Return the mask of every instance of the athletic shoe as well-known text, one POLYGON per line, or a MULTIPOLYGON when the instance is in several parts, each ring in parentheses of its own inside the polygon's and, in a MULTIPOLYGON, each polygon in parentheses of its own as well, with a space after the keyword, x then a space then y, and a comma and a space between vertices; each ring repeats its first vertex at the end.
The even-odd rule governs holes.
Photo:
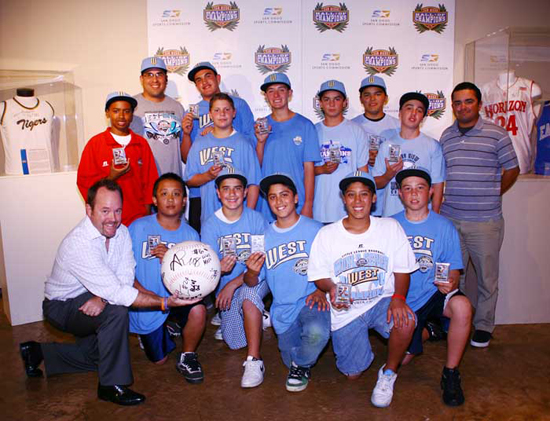
POLYGON ((299 392, 304 390, 307 388, 310 377, 310 369, 306 367, 298 366, 292 363, 287 377, 286 386, 286 390, 290 392, 299 392))
POLYGON ((435 323, 432 321, 428 321, 425 326, 425 327, 429 334, 429 336, 428 340, 432 342, 439 341, 446 339, 446 335, 442 328, 439 324, 435 323))
POLYGON ((204 379, 204 376, 201 364, 198 360, 198 355, 194 352, 186 352, 180 354, 180 359, 176 366, 177 370, 182 374, 187 382, 194 384, 202 383, 204 379))
POLYGON ((265 330, 270 327, 272 326, 271 321, 271 319, 269 311, 265 310, 263 312, 263 330, 265 330))
POLYGON ((241 382, 241 388, 251 388, 259 386, 263 382, 265 369, 264 365, 262 360, 259 360, 251 356, 248 356, 246 361, 243 363, 244 371, 241 382))
POLYGON ((397 378, 397 373, 388 374, 384 374, 385 365, 380 368, 378 375, 378 380, 371 397, 371 401, 374 406, 382 408, 390 405, 392 400, 393 394, 393 390, 394 384, 397 378))
POLYGON ((221 341, 223 340, 222 332, 221 328, 218 328, 215 333, 214 336, 215 339, 221 341))
POLYGON ((476 329, 470 342, 471 346, 479 348, 484 348, 489 346, 490 341, 492 337, 491 333, 487 332, 488 331, 478 330, 476 329))
POLYGON ((218 311, 213 317, 211 320, 211 324, 216 326, 220 326, 221 324, 221 319, 220 314, 218 311))
POLYGON ((166 328, 171 338, 172 337, 177 337, 181 336, 182 327, 175 321, 171 320, 167 320, 166 323, 166 328))
POLYGON ((446 405, 451 406, 459 406, 463 404, 465 400, 461 386, 461 379, 460 374, 457 368, 451 369, 444 367, 441 380, 441 387, 443 391, 443 400, 446 405))

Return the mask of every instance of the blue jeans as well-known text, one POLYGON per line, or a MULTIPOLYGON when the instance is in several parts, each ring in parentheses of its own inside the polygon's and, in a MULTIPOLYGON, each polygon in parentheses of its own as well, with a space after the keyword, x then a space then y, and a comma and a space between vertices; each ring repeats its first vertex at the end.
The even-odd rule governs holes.
POLYGON ((306 304, 301 310, 298 316, 289 329, 283 333, 278 335, 278 344, 284 364, 289 368, 292 362, 297 365, 303 367, 311 367, 317 360, 320 354, 328 342, 330 335, 330 311, 319 311, 315 305, 311 310, 306 304))

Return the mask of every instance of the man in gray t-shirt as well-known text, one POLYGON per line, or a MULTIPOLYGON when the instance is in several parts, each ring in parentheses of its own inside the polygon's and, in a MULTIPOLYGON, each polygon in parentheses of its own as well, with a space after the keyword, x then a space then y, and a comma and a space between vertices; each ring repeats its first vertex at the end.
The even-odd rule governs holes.
POLYGON ((165 95, 167 83, 167 69, 163 59, 156 57, 147 57, 142 62, 140 79, 143 89, 143 93, 134 96, 138 104, 134 112, 134 117, 130 127, 133 131, 147 139, 153 153, 160 176, 170 171, 182 176, 181 143, 182 134, 181 123, 184 113, 184 108, 179 102, 170 97, 165 95))

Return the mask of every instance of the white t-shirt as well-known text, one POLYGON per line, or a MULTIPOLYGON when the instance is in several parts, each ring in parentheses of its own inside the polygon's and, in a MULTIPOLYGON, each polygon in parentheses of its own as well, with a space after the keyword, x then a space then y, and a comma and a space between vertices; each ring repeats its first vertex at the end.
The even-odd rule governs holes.
POLYGON ((329 277, 335 283, 340 282, 352 284, 352 295, 353 303, 349 309, 338 311, 331 307, 331 330, 335 331, 343 327, 373 307, 382 298, 391 296, 394 292, 394 273, 410 273, 419 268, 415 257, 405 233, 400 225, 396 220, 389 218, 379 218, 370 216, 370 228, 363 234, 352 234, 345 229, 341 220, 322 228, 317 235, 312 245, 309 259, 308 272, 308 280, 311 282, 329 277))

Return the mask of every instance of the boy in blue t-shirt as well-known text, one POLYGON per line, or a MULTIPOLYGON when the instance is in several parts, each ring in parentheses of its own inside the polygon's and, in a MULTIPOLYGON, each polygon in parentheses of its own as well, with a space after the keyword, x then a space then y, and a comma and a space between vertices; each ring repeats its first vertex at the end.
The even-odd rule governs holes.
POLYGON ((471 305, 467 297, 458 290, 460 272, 463 268, 460 240, 454 225, 444 217, 430 210, 428 204, 433 191, 431 176, 428 171, 422 168, 409 168, 399 172, 395 177, 399 187, 399 195, 406 210, 394 216, 406 233, 420 268, 412 274, 406 302, 416 314, 417 324, 407 356, 403 359, 403 364, 410 362, 414 356, 422 353, 423 348, 422 343, 428 336, 425 326, 428 318, 439 318, 443 316, 450 318, 450 325, 447 339, 448 343, 447 358, 443 371, 441 382, 444 403, 450 406, 457 406, 463 404, 464 398, 460 383, 460 376, 457 368, 463 355, 470 334, 472 313, 471 305), (442 267, 441 263, 447 264, 448 277, 440 273, 442 267))
POLYGON ((278 218, 265 231, 265 253, 253 253, 247 261, 247 271, 244 277, 245 283, 252 288, 258 284, 259 278, 264 273, 273 297, 271 309, 271 320, 278 337, 278 343, 283 361, 289 369, 285 388, 291 392, 299 392, 307 387, 310 377, 310 368, 316 361, 330 338, 330 318, 329 305, 323 292, 307 279, 307 269, 311 245, 318 231, 323 225, 319 222, 298 214, 295 207, 298 201, 297 189, 291 178, 283 174, 274 174, 263 179, 260 184, 261 188, 267 199, 271 210, 278 218))
POLYGON ((265 227, 265 220, 261 214, 244 206, 244 201, 248 193, 246 177, 234 168, 228 167, 221 171, 215 181, 217 194, 222 204, 222 208, 218 209, 204 224, 201 231, 202 241, 217 250, 221 263, 222 276, 216 292, 216 307, 220 310, 221 320, 221 331, 223 339, 232 350, 247 347, 247 358, 244 364, 244 371, 240 387, 249 388, 258 386, 262 383, 265 369, 260 353, 264 304, 263 299, 269 291, 267 284, 263 281, 253 288, 244 285, 243 276, 246 267, 245 263, 251 253, 253 241, 262 240, 265 227))
MULTIPOLYGON (((132 240, 136 269, 134 286, 141 292, 146 293, 152 292, 162 297, 170 296, 161 279, 161 262, 167 250, 175 244, 185 241, 199 241, 198 233, 181 218, 187 202, 185 184, 179 176, 173 173, 166 173, 156 180, 153 190, 153 203, 157 208, 158 213, 138 219, 130 225, 129 230, 132 240)), ((156 364, 162 364, 166 362, 168 355, 176 346, 171 338, 166 325, 168 317, 175 320, 182 327, 183 347, 176 368, 189 383, 202 383, 204 376, 196 350, 204 332, 206 324, 206 307, 200 302, 185 307, 159 310, 147 309, 130 309, 129 313, 130 331, 138 334, 147 357, 156 364)))

